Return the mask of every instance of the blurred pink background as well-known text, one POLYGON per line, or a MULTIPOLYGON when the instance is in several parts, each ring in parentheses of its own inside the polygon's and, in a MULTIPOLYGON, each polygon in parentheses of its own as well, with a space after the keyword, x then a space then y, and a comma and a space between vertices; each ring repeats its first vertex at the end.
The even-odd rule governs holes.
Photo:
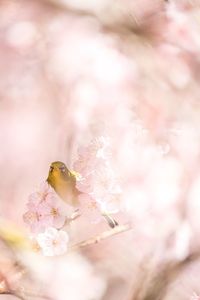
MULTIPOLYGON (((77 158, 77 149, 88 144, 92 138, 108 135, 111 141, 113 169, 121 184, 120 212, 117 217, 120 224, 131 223, 131 230, 109 238, 97 244, 88 246, 79 251, 73 251, 63 256, 50 258, 22 249, 8 249, 2 245, 0 258, 0 299, 16 299, 17 295, 25 299, 84 300, 165 300, 193 299, 193 294, 200 294, 199 282, 200 184, 200 83, 200 1, 157 1, 69 0, 0 0, 0 138, 1 142, 0 161, 1 178, 0 183, 0 217, 18 227, 28 235, 22 216, 25 211, 28 195, 37 189, 40 183, 47 178, 50 162, 57 160, 64 161, 70 169, 77 158), (5 295, 5 282, 9 287, 10 295, 5 295)), ((104 221, 92 226, 85 219, 75 222, 70 229, 71 241, 78 242, 100 233, 108 229, 104 221)))

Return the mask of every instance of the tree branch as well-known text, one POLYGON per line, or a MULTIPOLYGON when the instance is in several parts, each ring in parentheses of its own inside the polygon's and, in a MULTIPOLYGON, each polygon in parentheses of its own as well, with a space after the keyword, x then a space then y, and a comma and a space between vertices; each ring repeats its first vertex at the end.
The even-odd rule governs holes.
POLYGON ((89 239, 76 244, 71 246, 69 250, 73 251, 78 249, 81 248, 94 244, 98 243, 108 238, 118 234, 132 229, 132 227, 128 224, 124 224, 126 225, 121 225, 117 226, 114 228, 110 230, 104 232, 89 239))
POLYGON ((143 278, 139 283, 138 289, 136 289, 136 293, 134 292, 131 296, 130 300, 159 300, 164 299, 167 292, 169 286, 180 274, 189 264, 194 262, 200 259, 200 251, 196 251, 191 253, 182 261, 168 262, 160 266, 156 266, 155 270, 151 270, 149 275, 145 271, 143 278))

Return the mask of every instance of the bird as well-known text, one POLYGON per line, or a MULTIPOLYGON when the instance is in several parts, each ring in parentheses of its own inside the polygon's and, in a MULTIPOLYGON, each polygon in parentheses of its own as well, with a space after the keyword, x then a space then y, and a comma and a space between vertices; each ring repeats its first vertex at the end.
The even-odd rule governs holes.
MULTIPOLYGON (((79 205, 79 200, 78 196, 82 193, 76 188, 76 183, 79 176, 79 174, 73 171, 68 169, 66 165, 62 162, 60 161, 56 161, 51 163, 47 179, 48 184, 51 186, 62 200, 73 207, 77 210, 79 205)), ((102 213, 102 215, 105 219, 110 227, 113 228, 117 226, 119 226, 118 225, 117 221, 112 218, 111 216, 106 213, 102 213)))

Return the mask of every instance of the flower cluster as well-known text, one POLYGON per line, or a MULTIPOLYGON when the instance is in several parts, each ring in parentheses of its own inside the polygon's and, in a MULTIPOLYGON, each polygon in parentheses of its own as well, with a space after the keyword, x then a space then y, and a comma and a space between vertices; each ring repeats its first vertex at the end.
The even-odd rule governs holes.
POLYGON ((61 230, 56 230, 56 228, 50 227, 48 227, 45 231, 44 233, 39 233, 37 237, 37 241, 42 250, 43 254, 46 256, 54 256, 64 254, 67 250, 67 246, 69 239, 68 235, 65 231, 61 230))
POLYGON ((74 164, 74 168, 81 176, 80 180, 77 182, 76 186, 79 191, 82 192, 80 202, 82 206, 86 203, 91 205, 95 212, 95 208, 103 213, 115 213, 119 211, 119 198, 121 191, 121 189, 117 181, 117 179, 111 165, 110 160, 111 155, 109 139, 105 137, 101 136, 101 137, 93 139, 88 146, 79 148, 78 153, 78 159, 74 164))
MULTIPOLYGON (((78 159, 74 164, 76 179, 76 188, 81 192, 79 195, 79 208, 69 217, 72 219, 76 218, 77 214, 82 215, 88 220, 93 223, 98 223, 102 218, 102 216, 118 212, 119 208, 119 197, 121 190, 111 166, 110 159, 109 140, 104 137, 100 137, 93 140, 87 147, 79 148, 78 153, 78 159)), ((52 187, 46 182, 41 186, 39 191, 30 195, 27 205, 28 210, 23 217, 25 222, 30 228, 31 233, 32 233, 37 244, 41 249, 45 256, 52 256, 62 254, 66 252, 69 238, 67 233, 65 231, 61 230, 66 221, 67 215, 71 208, 61 200, 52 187)))
POLYGON ((24 221, 30 228, 31 233, 33 234, 44 255, 50 256, 55 255, 62 254, 66 251, 67 247, 68 237, 67 233, 61 229, 65 223, 66 217, 64 214, 65 210, 61 201, 55 192, 47 182, 41 185, 40 190, 30 195, 29 199, 27 204, 28 210, 23 216, 24 221))

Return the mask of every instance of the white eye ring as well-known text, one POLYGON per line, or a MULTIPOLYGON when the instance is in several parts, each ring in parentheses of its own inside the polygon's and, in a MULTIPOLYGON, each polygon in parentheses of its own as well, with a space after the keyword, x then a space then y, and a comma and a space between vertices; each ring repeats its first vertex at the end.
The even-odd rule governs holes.
POLYGON ((63 166, 59 168, 61 171, 61 172, 65 172, 65 170, 66 170, 64 166, 63 166))
POLYGON ((50 170, 48 171, 52 172, 54 168, 52 167, 54 166, 50 166, 50 170))

